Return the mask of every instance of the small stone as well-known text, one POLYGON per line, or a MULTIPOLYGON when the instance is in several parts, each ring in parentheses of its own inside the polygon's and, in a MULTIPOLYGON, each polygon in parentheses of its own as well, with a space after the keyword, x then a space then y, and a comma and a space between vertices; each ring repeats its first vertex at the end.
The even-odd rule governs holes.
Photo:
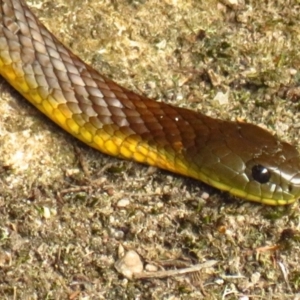
POLYGON ((207 72, 210 79, 211 83, 214 87, 220 86, 222 82, 222 80, 221 76, 220 76, 211 69, 210 68, 207 72))
POLYGON ((231 5, 238 5, 239 4, 237 0, 227 0, 227 2, 231 5))
POLYGON ((122 244, 119 244, 118 251, 118 256, 119 258, 124 257, 125 253, 125 250, 122 244))
POLYGON ((213 100, 218 102, 219 105, 224 105, 228 104, 229 100, 228 99, 229 93, 228 91, 225 93, 221 92, 217 92, 217 93, 213 100))
POLYGON ((296 75, 298 71, 296 70, 298 69, 291 68, 289 69, 290 75, 294 76, 295 75, 296 75))
POLYGON ((6 266, 10 266, 12 261, 12 257, 10 253, 10 252, 5 251, 1 251, 0 254, 0 265, 1 267, 6 266))
POLYGON ((254 272, 251 276, 251 282, 254 284, 258 283, 260 279, 261 275, 259 272, 254 272))
POLYGON ((115 239, 119 240, 124 238, 124 232, 120 230, 111 230, 111 234, 115 239))
POLYGON ((143 272, 143 264, 140 257, 135 251, 131 250, 130 250, 120 259, 115 263, 115 267, 117 271, 127 278, 132 280, 133 275, 139 273, 143 272))
POLYGON ((49 219, 51 216, 51 212, 49 208, 45 206, 43 208, 43 216, 45 219, 49 219))
POLYGON ((145 266, 145 270, 149 272, 156 272, 158 269, 158 267, 152 264, 148 264, 145 266))
POLYGON ((224 284, 224 280, 221 278, 217 278, 215 281, 215 283, 219 285, 223 285, 224 284))
POLYGON ((205 192, 203 192, 200 197, 204 200, 208 200, 210 196, 209 193, 205 192))
POLYGON ((70 177, 76 175, 80 173, 80 172, 79 168, 69 168, 71 169, 67 169, 66 172, 66 176, 70 177))
POLYGON ((130 200, 128 198, 124 198, 120 200, 117 202, 117 207, 122 208, 123 208, 129 205, 130 204, 130 200))

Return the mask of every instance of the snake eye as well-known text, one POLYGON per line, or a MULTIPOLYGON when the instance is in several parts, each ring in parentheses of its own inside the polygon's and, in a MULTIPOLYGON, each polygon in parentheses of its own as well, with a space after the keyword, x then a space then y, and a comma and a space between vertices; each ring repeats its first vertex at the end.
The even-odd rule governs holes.
POLYGON ((254 180, 262 184, 266 183, 270 180, 271 174, 269 170, 265 167, 261 165, 257 164, 259 165, 254 165, 252 168, 252 176, 254 180))

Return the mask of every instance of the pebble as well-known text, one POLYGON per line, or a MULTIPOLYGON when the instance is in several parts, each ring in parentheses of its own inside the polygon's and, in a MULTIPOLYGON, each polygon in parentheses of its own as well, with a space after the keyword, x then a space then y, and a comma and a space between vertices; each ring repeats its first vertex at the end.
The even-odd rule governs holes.
POLYGON ((142 261, 140 257, 135 251, 131 250, 127 252, 126 251, 125 255, 116 262, 115 265, 116 270, 124 276, 129 279, 132 279, 134 274, 141 273, 143 270, 143 265, 142 261))
POLYGON ((43 208, 43 216, 45 219, 49 219, 51 216, 51 212, 49 208, 45 206, 43 208))
POLYGON ((118 240, 119 240, 123 239, 125 234, 124 233, 124 232, 120 230, 116 230, 112 229, 111 232, 111 236, 118 240))
POLYGON ((157 272, 158 271, 158 267, 152 264, 148 264, 145 266, 145 270, 149 272, 157 272))
POLYGON ((117 202, 117 207, 122 208, 123 208, 129 205, 130 204, 130 200, 128 198, 124 198, 120 200, 117 202))
POLYGON ((219 105, 225 105, 229 103, 229 91, 225 92, 227 93, 220 92, 216 92, 218 93, 216 94, 213 100, 218 102, 219 105))

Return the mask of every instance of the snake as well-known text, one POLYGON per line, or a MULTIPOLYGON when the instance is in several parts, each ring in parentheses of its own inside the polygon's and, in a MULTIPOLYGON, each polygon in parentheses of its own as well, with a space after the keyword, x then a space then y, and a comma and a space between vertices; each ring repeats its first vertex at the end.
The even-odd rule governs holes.
POLYGON ((281 140, 266 130, 251 123, 214 119, 200 112, 157 101, 130 91, 100 73, 82 60, 60 42, 38 19, 23 0, 0 0, 0 74, 11 86, 40 111, 66 131, 81 141, 105 154, 153 166, 201 181, 220 190, 225 191, 236 197, 269 205, 287 205, 295 202, 300 197, 300 157, 297 148, 281 140))

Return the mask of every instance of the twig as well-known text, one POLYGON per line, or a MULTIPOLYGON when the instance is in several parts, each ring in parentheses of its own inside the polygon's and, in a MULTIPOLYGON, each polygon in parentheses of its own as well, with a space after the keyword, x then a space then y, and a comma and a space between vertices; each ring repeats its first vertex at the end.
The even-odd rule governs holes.
POLYGON ((182 269, 174 270, 163 271, 153 272, 145 272, 137 273, 133 275, 133 278, 137 279, 154 278, 163 278, 168 277, 181 275, 185 274, 199 271, 202 269, 211 267, 218 263, 219 262, 215 260, 211 260, 204 263, 195 265, 191 267, 182 269))

